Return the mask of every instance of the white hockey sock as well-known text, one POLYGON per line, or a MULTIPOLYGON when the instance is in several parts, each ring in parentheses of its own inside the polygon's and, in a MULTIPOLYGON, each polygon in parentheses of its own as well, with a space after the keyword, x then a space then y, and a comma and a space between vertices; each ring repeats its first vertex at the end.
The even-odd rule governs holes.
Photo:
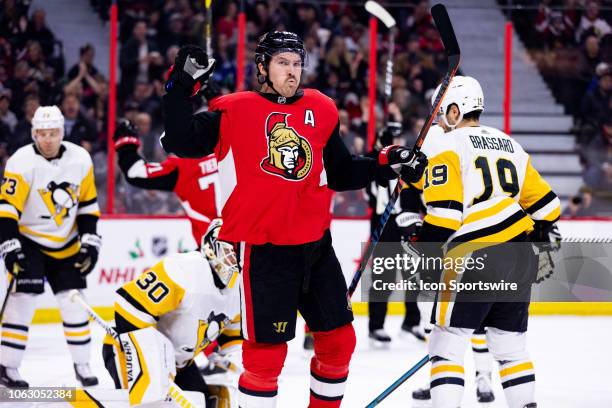
POLYGON ((522 408, 526 405, 535 401, 535 375, 533 363, 528 359, 523 360, 507 361, 500 362, 499 372, 501 381, 509 408, 522 408))
POLYGON ((20 366, 27 344, 29 327, 33 317, 36 305, 36 295, 23 293, 11 293, 4 313, 2 328, 2 335, 0 349, 0 364, 7 367, 17 368, 20 366))
POLYGON ((71 301, 67 291, 63 291, 56 294, 62 317, 64 333, 68 347, 73 359, 74 363, 79 364, 88 363, 90 358, 91 336, 89 325, 89 318, 85 310, 77 303, 71 301))
POLYGON ((486 340, 486 334, 473 334, 471 340, 471 344, 475 365, 475 369, 477 373, 491 373, 492 367, 493 359, 489 351, 488 346, 486 340))
POLYGON ((464 368, 461 362, 451 361, 438 356, 433 356, 431 360, 432 363, 430 389, 433 408, 456 408, 461 406, 464 389, 464 368))

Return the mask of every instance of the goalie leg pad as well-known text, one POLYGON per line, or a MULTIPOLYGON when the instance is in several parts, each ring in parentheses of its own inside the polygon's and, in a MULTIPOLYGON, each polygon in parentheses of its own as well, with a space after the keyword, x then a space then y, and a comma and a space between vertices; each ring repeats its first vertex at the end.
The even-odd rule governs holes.
POLYGON ((68 347, 73 359, 74 363, 79 364, 88 363, 90 358, 91 338, 91 334, 89 324, 89 318, 87 313, 77 302, 72 302, 69 296, 69 291, 62 291, 56 294, 56 298, 58 302, 63 322, 63 329, 68 347))
POLYGON ((170 379, 176 376, 176 365, 173 346, 169 339, 153 327, 150 327, 118 335, 124 352, 130 404, 134 405, 160 401, 164 401, 170 387, 170 379))
POLYGON ((310 408, 316 408, 339 407, 343 397, 349 370, 349 365, 356 343, 355 333, 352 324, 348 324, 339 328, 325 332, 313 332, 315 356, 311 359, 310 398, 310 408))
POLYGON ((29 327, 34 314, 36 303, 36 295, 21 293, 10 293, 3 319, 2 326, 2 336, 0 350, 0 364, 7 367, 16 368, 20 366, 27 344, 29 327))
POLYGON ((280 375, 287 353, 287 343, 278 344, 258 343, 246 340, 243 343, 243 365, 245 370, 241 375, 239 381, 239 406, 242 408, 262 408, 275 407, 278 388, 278 376, 280 375))
POLYGON ((535 402, 535 373, 533 364, 529 357, 526 347, 526 332, 511 332, 489 327, 487 331, 487 340, 491 351, 494 357, 500 364, 499 368, 500 378, 508 404, 510 408, 522 408, 528 404, 535 402))

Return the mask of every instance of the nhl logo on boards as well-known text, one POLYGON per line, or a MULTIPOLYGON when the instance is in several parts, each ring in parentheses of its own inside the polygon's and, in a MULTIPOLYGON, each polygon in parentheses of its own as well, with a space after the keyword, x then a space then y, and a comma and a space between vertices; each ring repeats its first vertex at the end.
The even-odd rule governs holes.
POLYGON ((287 119, 290 115, 285 113, 273 112, 267 117, 265 129, 268 146, 268 156, 263 159, 260 165, 265 172, 281 177, 288 180, 297 181, 304 179, 309 173, 312 167, 312 149, 310 144, 305 138, 298 134, 296 130, 288 126, 287 119))

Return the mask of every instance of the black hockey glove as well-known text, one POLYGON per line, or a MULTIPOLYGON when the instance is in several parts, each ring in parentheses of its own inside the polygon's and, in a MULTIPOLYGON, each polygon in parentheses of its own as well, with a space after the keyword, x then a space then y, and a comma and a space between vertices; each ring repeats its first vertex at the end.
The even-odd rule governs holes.
POLYGON ((400 174, 402 179, 407 182, 417 182, 422 176, 428 163, 426 155, 420 151, 417 152, 411 160, 409 160, 410 153, 410 149, 396 145, 390 145, 392 146, 387 146, 379 153, 379 164, 390 166, 396 173, 400 174))
POLYGON ((215 98, 222 95, 221 87, 219 85, 214 79, 209 79, 207 83, 205 88, 203 89, 202 93, 207 101, 210 101, 215 98))
POLYGON ((14 238, 3 242, 0 246, 0 254, 4 259, 5 264, 7 271, 15 277, 19 274, 27 270, 29 266, 26 256, 18 239, 14 238))
POLYGON ((402 212, 396 216, 395 221, 399 229, 402 240, 408 242, 416 242, 422 225, 422 221, 421 217, 419 213, 409 212, 402 212))
POLYGON ((552 258, 552 253, 559 251, 561 246, 561 235, 556 224, 542 221, 535 221, 534 230, 529 237, 534 245, 534 251, 538 258, 538 268, 535 279, 534 278, 535 283, 539 283, 551 277, 554 271, 554 262, 552 258))
POLYGON ((376 143, 376 148, 379 150, 383 149, 384 147, 392 144, 394 139, 400 136, 402 132, 402 124, 399 122, 388 122, 386 127, 385 127, 378 132, 376 143))
POLYGON ((123 120, 119 122, 119 123, 113 135, 114 147, 116 151, 134 149, 132 150, 137 150, 140 146, 140 141, 138 137, 138 129, 136 125, 131 123, 129 120, 123 120))
POLYGON ((215 60, 207 55, 203 48, 195 45, 187 45, 180 48, 176 57, 174 65, 171 66, 167 74, 167 81, 165 87, 168 92, 174 87, 176 83, 180 83, 184 88, 191 91, 191 96, 195 96, 207 82, 215 67, 215 60))
POLYGON ((97 235, 86 233, 81 238, 81 247, 78 253, 76 254, 74 267, 80 272, 82 276, 85 276, 93 270, 98 259, 100 247, 101 247, 101 237, 97 235))

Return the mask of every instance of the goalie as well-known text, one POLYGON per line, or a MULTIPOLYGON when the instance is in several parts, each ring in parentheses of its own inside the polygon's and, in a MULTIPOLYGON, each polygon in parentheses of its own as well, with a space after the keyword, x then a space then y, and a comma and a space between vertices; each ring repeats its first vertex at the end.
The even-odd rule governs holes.
POLYGON ((134 405, 152 401, 146 395, 155 384, 164 384, 164 378, 154 378, 154 374, 166 378, 174 373, 175 366, 164 371, 164 348, 173 350, 176 369, 175 383, 183 390, 202 392, 206 397, 208 407, 229 406, 229 394, 227 389, 217 389, 218 393, 215 397, 211 394, 194 361, 195 356, 216 340, 220 348, 208 357, 210 362, 235 367, 229 357, 241 348, 239 311, 240 305, 239 293, 235 284, 238 277, 238 266, 233 246, 217 239, 223 221, 215 218, 202 238, 201 250, 187 253, 168 256, 134 280, 125 284, 116 291, 115 312, 116 331, 120 334, 130 333, 137 360, 124 349, 124 340, 120 346, 108 334, 104 341, 103 352, 104 362, 117 388, 129 388, 130 403, 134 405), (143 378, 149 379, 138 386, 138 376, 132 371, 136 360, 143 378), (146 331, 151 332, 153 326, 158 330, 154 335, 141 335, 146 331), (214 405, 213 401, 223 399, 227 405, 214 405))

